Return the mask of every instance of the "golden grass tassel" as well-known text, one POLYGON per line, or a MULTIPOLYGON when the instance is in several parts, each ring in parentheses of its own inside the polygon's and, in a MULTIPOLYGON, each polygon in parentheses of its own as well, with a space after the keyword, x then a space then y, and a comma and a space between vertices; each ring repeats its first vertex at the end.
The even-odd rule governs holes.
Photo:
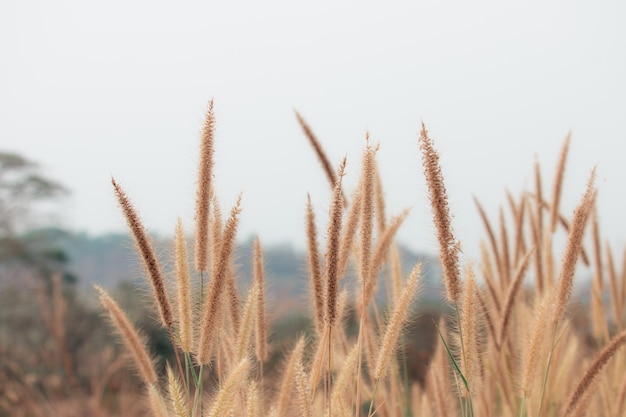
POLYGON ((342 233, 341 245, 339 255, 339 276, 342 277, 345 275, 348 265, 350 256, 353 249, 353 245, 360 218, 361 210, 361 191, 359 186, 353 193, 351 201, 343 234, 342 233))
POLYGON ((403 325, 410 312, 410 306, 418 287, 421 265, 417 264, 413 269, 406 283, 403 291, 390 317, 390 320, 382 340, 381 347, 378 353, 375 363, 374 379, 380 379, 384 377, 390 360, 394 356, 394 352, 403 325))
MULTIPOLYGON (((361 188, 362 201, 361 204, 361 220, 360 229, 361 233, 360 258, 360 273, 364 288, 371 284, 371 249, 373 237, 373 227, 375 180, 375 159, 374 161, 375 150, 369 145, 369 136, 365 136, 368 143, 363 155, 362 169, 361 188)), ((366 309, 366 304, 361 307, 366 309)))
POLYGON ((291 397, 293 390, 295 378, 295 373, 297 364, 301 363, 305 342, 304 338, 300 337, 290 355, 283 372, 275 408, 277 412, 277 416, 281 417, 286 415, 291 401, 291 397))
POLYGON ((564 257, 562 263, 558 286, 558 290, 556 294, 555 309, 553 317, 553 322, 558 323, 564 316, 572 290, 573 284, 573 278, 576 264, 581 247, 584 232, 588 217, 594 201, 595 187, 594 189, 595 169, 594 167, 587 184, 587 188, 582 200, 576 209, 574 213, 564 257))
POLYGON ((514 277, 509 287, 505 300, 504 309, 501 315, 500 330, 499 332, 498 343, 501 346, 504 342, 511 317, 516 297, 522 284, 525 273, 532 255, 535 251, 534 246, 524 257, 517 269, 514 277))
POLYGON ((594 359, 588 367, 583 375, 579 380, 566 402, 565 412, 564 415, 567 415, 574 411, 578 402, 582 399, 586 391, 590 386, 609 360, 615 355, 617 351, 626 341, 626 331, 622 331, 612 339, 610 343, 606 345, 604 349, 597 354, 594 359))
POLYGON ((209 106, 203 130, 200 148, 200 156, 198 172, 198 184, 196 202, 196 235, 195 258, 195 266, 197 271, 208 271, 209 267, 209 218, 212 187, 214 140, 215 122, 214 103, 211 99, 209 106))
POLYGON ((259 398, 259 389, 257 385, 256 381, 251 381, 249 384, 246 397, 247 404, 246 411, 246 417, 257 417, 263 415, 260 405, 259 398))
POLYGON ((298 401, 302 417, 313 417, 312 407, 311 400, 312 402, 311 393, 308 384, 308 378, 305 369, 301 362, 297 362, 295 365, 295 382, 296 388, 298 395, 298 401))
POLYGON ((191 415, 191 413, 184 395, 182 386, 180 382, 169 365, 169 363, 166 368, 167 372, 168 390, 171 407, 176 417, 187 417, 191 415))
POLYGON ((529 398, 531 397, 534 384, 536 370, 540 360, 543 346, 546 342, 546 333, 548 320, 550 295, 545 293, 542 298, 535 299, 534 318, 533 325, 525 347, 523 351, 522 361, 521 391, 524 397, 529 398))
POLYGON ((216 324, 215 320, 219 313, 221 296, 226 286, 227 274, 228 272, 241 210, 241 196, 239 196, 236 204, 232 209, 224 230, 221 247, 220 256, 217 260, 217 267, 211 281, 204 308, 205 310, 201 326, 200 336, 198 350, 198 360, 203 364, 208 364, 211 357, 211 346, 213 333, 216 324))
POLYGON ((323 333, 324 319, 324 286, 322 280, 319 249, 317 239, 317 231, 315 221, 315 215, 311 201, 310 196, 307 196, 306 221, 307 247, 309 276, 311 285, 313 304, 315 327, 319 337, 323 333))
POLYGON ((156 385, 153 384, 148 387, 148 395, 150 407, 152 411, 152 415, 155 417, 168 417, 167 409, 166 408, 161 395, 156 385))
POLYGON ((267 344, 267 325, 265 307, 265 275, 263 257, 263 253, 258 236, 254 242, 253 258, 254 268, 253 276, 255 284, 257 288, 256 313, 256 347, 256 357, 259 362, 264 362, 268 359, 267 344))
POLYGON ((559 207, 562 191, 562 187, 567 157, 571 136, 571 132, 568 133, 562 146, 557 165, 552 194, 552 200, 550 206, 550 231, 554 234, 558 221, 559 207))
POLYGON ((154 292, 161 320, 163 324, 167 329, 171 329, 173 322, 173 316, 172 311, 166 290, 163 277, 153 248, 151 242, 139 217, 126 194, 116 181, 112 179, 115 194, 134 238, 136 245, 144 263, 145 268, 149 276, 154 292))
POLYGON ((191 291, 187 252, 187 248, 184 231, 181 219, 179 217, 175 233, 175 259, 177 283, 178 317, 179 325, 179 334, 181 346, 184 352, 190 352, 192 347, 193 334, 192 323, 192 306, 190 292, 191 291))
POLYGON ((434 142, 429 136, 423 122, 419 140, 425 176, 427 181, 434 222, 437 232, 447 298, 451 301, 458 302, 461 292, 459 261, 460 243, 455 239, 452 228, 446 190, 437 152, 434 148, 434 142))
POLYGON ((343 202, 341 187, 346 164, 346 158, 344 158, 340 166, 333 196, 330 212, 330 220, 328 232, 325 270, 326 294, 325 298, 326 302, 326 324, 331 327, 335 324, 337 309, 338 279, 338 261, 342 216, 343 202))
POLYGON ((243 314, 238 333, 238 340, 236 346, 236 353, 235 362, 238 362, 248 356, 248 352, 250 345, 251 337, 253 329, 254 317, 257 313, 258 287, 257 283, 254 283, 250 291, 245 305, 243 314))
POLYGON ((375 247, 372 258, 369 278, 366 281, 364 298, 364 307, 366 308, 371 300, 375 291, 378 272, 382 266, 388 253, 396 233, 403 222, 409 214, 409 210, 405 209, 398 215, 391 219, 388 227, 384 230, 375 247))
POLYGON ((250 365, 250 362, 248 358, 243 358, 236 366, 223 384, 222 383, 216 397, 213 401, 213 405, 206 415, 208 417, 220 417, 229 415, 235 407, 235 397, 239 390, 247 380, 247 376, 250 365))
POLYGON ((359 366, 358 361, 359 354, 358 349, 358 344, 355 344, 350 351, 344 362, 340 372, 334 382, 331 393, 333 408, 333 414, 339 414, 339 405, 345 391, 353 380, 356 374, 356 367, 359 366))
POLYGON ((317 138, 310 127, 299 113, 295 111, 296 118, 303 131, 313 148, 321 164, 331 186, 334 187, 337 181, 336 176, 329 159, 326 154, 317 138))
POLYGON ((379 233, 383 233, 383 231, 387 228, 386 221, 386 209, 385 198, 379 166, 376 162, 374 165, 375 175, 374 173, 375 206, 375 210, 378 229, 379 233))
POLYGON ((113 323, 115 328, 118 332, 127 348, 131 353, 134 359, 140 375, 143 381, 148 385, 157 384, 157 376, 153 366, 153 363, 139 334, 127 318, 116 302, 110 297, 106 291, 96 285, 95 288, 99 295, 100 302, 106 310, 113 323))
POLYGON ((463 286, 460 321, 460 326, 462 345, 461 366, 469 383, 470 395, 474 395, 479 381, 480 373, 479 345, 477 305, 476 298, 477 288, 475 276, 471 262, 467 267, 466 279, 463 286))

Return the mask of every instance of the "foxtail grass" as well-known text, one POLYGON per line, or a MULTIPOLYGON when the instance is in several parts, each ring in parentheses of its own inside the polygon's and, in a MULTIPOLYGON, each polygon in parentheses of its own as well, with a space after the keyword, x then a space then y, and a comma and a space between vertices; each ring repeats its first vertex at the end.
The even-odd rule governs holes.
POLYGON ((154 251, 152 244, 144 227, 137 213, 126 194, 119 184, 113 178, 112 180, 115 194, 134 238, 137 248, 140 253, 154 291, 155 297, 161 320, 164 326, 170 330, 174 322, 172 310, 166 290, 163 276, 154 251))
POLYGON ((101 303, 111 320, 116 330, 120 335, 124 343, 128 350, 132 355, 139 374, 141 378, 146 385, 153 385, 157 383, 158 379, 152 360, 140 335, 128 319, 116 302, 110 297, 106 291, 99 287, 96 287, 101 303))
POLYGON ((311 290, 313 301, 313 308, 314 310, 313 317, 318 335, 322 335, 323 331, 325 310, 324 303, 324 285, 322 281, 322 276, 315 218, 315 215, 309 194, 307 198, 306 223, 308 261, 309 275, 311 286, 311 290))
POLYGON ((337 178, 330 161, 320 142, 302 116, 296 110, 295 112, 296 118, 305 135, 309 141, 322 166, 324 172, 330 184, 330 186, 334 188, 337 182, 337 178))
POLYGON ((261 364, 268 359, 267 342, 267 331, 268 327, 266 318, 265 307, 265 287, 266 289, 263 253, 258 236, 254 241, 253 252, 253 265, 254 271, 253 273, 254 287, 256 287, 256 316, 255 321, 256 329, 255 333, 256 339, 255 350, 256 358, 261 364))
POLYGON ((177 283, 177 292, 178 312, 179 332, 180 342, 182 350, 187 353, 191 351, 193 340, 192 306, 191 293, 191 285, 187 254, 187 247, 185 239, 185 235, 181 219, 179 217, 175 233, 175 260, 177 283))
POLYGON ((200 336, 197 349, 198 355, 198 360, 203 364, 208 364, 211 359, 211 352, 216 319, 221 308, 220 298, 226 286, 227 275, 237 229, 241 210, 241 195, 232 209, 229 218, 224 229, 221 246, 220 257, 216 260, 217 264, 215 274, 212 278, 205 303, 203 319, 201 325, 200 336))
POLYGON ((552 194, 552 199, 550 207, 550 229, 553 234, 555 232, 558 221, 559 208, 562 191, 562 185, 563 185, 566 162, 570 144, 571 134, 568 134, 562 146, 561 152, 558 159, 552 194))
POLYGON ((594 186, 595 174, 595 168, 592 172, 588 181, 587 188, 580 203, 576 209, 574 215, 561 268, 554 310, 553 322, 557 323, 564 317, 566 308, 572 291, 574 274, 577 260, 580 252, 584 232, 594 199, 595 190, 594 186))
MULTIPOLYGON (((409 215, 409 209, 387 219, 381 169, 377 162, 377 149, 366 140, 361 167, 349 200, 344 197, 345 157, 336 172, 318 139, 299 113, 296 117, 315 152, 332 187, 325 223, 325 242, 318 242, 317 220, 312 196, 306 195, 304 220, 311 299, 311 338, 300 336, 294 344, 278 345, 272 341, 268 284, 260 238, 254 239, 252 277, 241 277, 235 261, 236 237, 241 214, 241 195, 229 213, 222 212, 213 182, 215 115, 211 100, 201 139, 195 214, 195 262, 188 261, 186 238, 181 219, 177 223, 174 242, 176 309, 171 308, 165 279, 148 235, 123 188, 112 179, 115 194, 132 233, 153 290, 159 321, 174 343, 185 354, 185 366, 166 367, 163 376, 156 371, 144 341, 113 299, 98 287, 99 299, 130 354, 146 389, 144 398, 153 415, 187 417, 268 415, 274 417, 299 416, 436 417, 453 416, 554 417, 562 415, 622 415, 626 406, 626 360, 621 348, 625 343, 626 255, 620 264, 611 245, 604 245, 596 212, 595 169, 572 217, 562 215, 565 165, 570 146, 569 134, 561 150, 549 199, 545 200, 540 165, 535 162, 532 189, 515 196, 508 190, 494 222, 476 196, 474 201, 486 235, 479 247, 480 259, 473 263, 463 254, 455 236, 441 161, 433 140, 422 123, 418 141, 438 247, 446 309, 453 313, 432 326, 437 337, 435 353, 421 370, 421 384, 409 379, 413 359, 422 356, 404 349, 410 337, 402 333, 414 315, 412 305, 424 276, 419 263, 404 281, 401 251, 395 237, 409 215), (571 301, 575 275, 580 262, 592 269, 593 276, 590 296, 593 326, 591 339, 575 326, 572 314, 586 307, 571 301), (588 223, 592 223, 593 262, 589 262, 583 237, 588 223), (282 353, 284 366, 271 365, 282 353), (561 262, 554 261, 562 250, 561 262)), ((62 310, 55 310, 52 321, 63 322, 62 310)), ((63 299, 52 302, 61 309, 63 299)))
POLYGON ((197 271, 208 271, 209 267, 209 218, 212 188, 213 164, 215 124, 214 101, 210 100, 201 139, 196 202, 196 226, 195 267, 197 271))
POLYGON ((401 330, 410 312, 410 308, 411 302, 416 294, 416 290, 418 286, 421 268, 419 264, 413 269, 408 278, 403 291, 392 313, 384 335, 381 344, 375 363, 374 379, 379 380, 384 378, 391 358, 394 357, 394 350, 398 342, 401 330))
POLYGON ((606 345, 604 349, 597 354, 587 368, 566 401, 565 416, 573 412, 578 402, 582 399, 584 394, 592 385, 594 381, 607 363, 616 353, 620 347, 626 343, 626 330, 617 335, 606 345))
POLYGON ((419 141, 426 180, 428 187, 431 206, 433 213, 433 221, 436 228, 447 298, 453 302, 458 302, 461 292, 459 261, 460 244, 454 236, 452 226, 447 194, 438 154, 434 147, 434 142, 428 135, 425 125, 422 123, 419 141))

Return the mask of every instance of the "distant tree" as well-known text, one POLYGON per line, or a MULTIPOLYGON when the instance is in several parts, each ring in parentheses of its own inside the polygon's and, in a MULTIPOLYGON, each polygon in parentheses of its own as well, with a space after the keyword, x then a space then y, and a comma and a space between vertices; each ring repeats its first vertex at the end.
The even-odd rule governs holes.
MULTIPOLYGON (((69 193, 64 186, 40 174, 37 164, 17 154, 0 151, 0 306, 0 351, 8 353, 5 358, 0 358, 0 381, 12 379, 4 370, 8 359, 13 364, 44 376, 56 373, 63 375, 68 386, 75 386, 78 382, 74 357, 84 344, 77 329, 93 327, 93 323, 84 324, 90 313, 77 301, 73 284, 76 280, 67 270, 68 259, 65 252, 57 246, 50 230, 41 228, 45 223, 43 215, 54 200, 69 193)), ((4 413, 0 406, 0 415, 13 415, 4 413)), ((4 395, 0 388, 0 398, 4 395)))
POLYGON ((68 190, 62 185, 40 174, 38 165, 18 154, 6 152, 0 152, 0 263, 16 263, 35 268, 44 275, 59 271, 58 266, 65 263, 66 259, 63 252, 45 243, 37 233, 27 233, 28 229, 37 226, 41 208, 58 198, 68 194, 68 190))
POLYGON ((0 236, 13 235, 32 223, 32 214, 39 206, 56 198, 68 194, 67 189, 62 185, 40 174, 37 164, 15 153, 0 152, 0 236))

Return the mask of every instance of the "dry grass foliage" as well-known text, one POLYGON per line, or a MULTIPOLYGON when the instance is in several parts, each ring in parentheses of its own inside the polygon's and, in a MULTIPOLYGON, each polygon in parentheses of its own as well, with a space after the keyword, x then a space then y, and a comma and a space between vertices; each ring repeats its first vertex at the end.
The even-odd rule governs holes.
POLYGON ((176 279, 166 282, 138 216, 120 185, 113 181, 115 191, 144 261, 162 324, 169 333, 181 359, 159 377, 141 339, 112 298, 99 288, 100 299, 133 357, 154 415, 185 417, 196 416, 426 416, 621 416, 626 414, 626 364, 624 314, 626 299, 626 271, 618 272, 610 247, 602 245, 595 208, 594 172, 571 219, 559 207, 570 140, 568 135, 559 159, 549 202, 544 199, 540 168, 536 164, 534 190, 516 198, 507 192, 507 205, 499 211, 496 225, 476 199, 487 237, 478 266, 462 265, 460 243, 454 236, 443 171, 435 145, 423 124, 416 143, 416 162, 420 150, 440 252, 446 300, 452 315, 434 325, 440 336, 423 384, 411 383, 402 369, 409 357, 397 354, 404 344, 403 329, 411 317, 422 274, 419 264, 406 276, 400 266, 393 238, 409 210, 387 219, 376 157, 377 148, 365 143, 358 186, 346 199, 342 185, 346 158, 334 169, 319 141, 299 113, 297 119, 314 148, 332 188, 324 243, 319 242, 318 224, 310 198, 304 200, 314 335, 308 341, 301 337, 286 355, 282 376, 267 380, 262 369, 273 346, 268 339, 262 247, 258 238, 254 243, 254 276, 247 294, 239 294, 232 253, 242 206, 240 196, 224 223, 212 185, 214 114, 211 101, 201 145, 198 179, 194 270, 188 260, 182 222, 176 226, 176 279), (593 339, 590 343, 572 322, 572 312, 585 316, 585 305, 570 306, 574 276, 583 261, 594 275, 589 296, 593 339), (380 314, 374 295, 381 286, 388 288, 389 314, 380 314), (345 323, 350 304, 355 306, 359 332, 347 333, 345 323), (585 245, 585 231, 592 228, 589 239, 593 256, 590 262, 585 245), (352 270, 359 279, 343 279, 352 270), (566 241, 562 251, 554 241, 566 241), (609 292, 605 291, 605 278, 610 279, 609 292), (605 310, 606 296, 613 310, 605 310))

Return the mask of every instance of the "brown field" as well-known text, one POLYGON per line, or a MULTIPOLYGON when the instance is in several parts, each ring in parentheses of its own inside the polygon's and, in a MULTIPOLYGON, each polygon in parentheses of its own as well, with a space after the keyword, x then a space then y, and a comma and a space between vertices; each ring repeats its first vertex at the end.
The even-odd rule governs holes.
MULTIPOLYGON (((214 112, 211 102, 202 134, 193 248, 188 246, 182 221, 175 227, 175 279, 164 274, 141 220, 124 188, 113 179, 113 188, 143 261, 154 322, 143 323, 137 331, 138 306, 128 316, 129 302, 96 287, 91 307, 99 303, 110 324, 103 333, 100 317, 63 290, 58 276, 48 288, 2 296, 4 300, 33 305, 27 298, 37 300, 33 322, 14 323, 13 332, 37 326, 50 337, 22 334, 14 342, 0 344, 0 416, 298 416, 432 416, 626 416, 626 368, 624 307, 626 302, 626 269, 618 267, 611 247, 603 245, 595 209, 595 171, 590 167, 589 183, 577 185, 580 201, 572 215, 561 213, 560 200, 570 138, 566 138, 549 191, 536 165, 534 188, 518 196, 507 194, 498 219, 489 219, 477 200, 486 235, 477 264, 460 264, 462 243, 455 238, 439 154, 424 125, 416 138, 428 187, 445 288, 445 299, 437 313, 426 311, 415 303, 422 278, 419 264, 403 272, 394 236, 409 212, 387 215, 376 159, 377 148, 367 140, 362 154, 359 187, 347 191, 342 185, 346 160, 334 168, 303 118, 296 115, 321 163, 333 192, 327 218, 316 218, 310 199, 305 203, 310 295, 309 327, 280 339, 269 318, 277 316, 271 309, 283 308, 266 302, 262 236, 255 241, 252 285, 239 292, 233 250, 242 208, 240 199, 227 211, 222 211, 213 187, 214 112), (587 301, 571 302, 574 278, 579 268, 590 270, 593 277, 587 301), (151 356, 155 340, 174 349, 164 359, 151 356), (80 340, 67 338, 68 325, 85 330, 80 340), (386 311, 373 301, 381 288, 386 288, 386 311), (416 349, 415 340, 428 340, 427 348, 416 349), (109 340, 108 334, 117 334, 121 349, 109 340)), ((8 342, 12 334, 3 334, 1 339, 8 342)))

